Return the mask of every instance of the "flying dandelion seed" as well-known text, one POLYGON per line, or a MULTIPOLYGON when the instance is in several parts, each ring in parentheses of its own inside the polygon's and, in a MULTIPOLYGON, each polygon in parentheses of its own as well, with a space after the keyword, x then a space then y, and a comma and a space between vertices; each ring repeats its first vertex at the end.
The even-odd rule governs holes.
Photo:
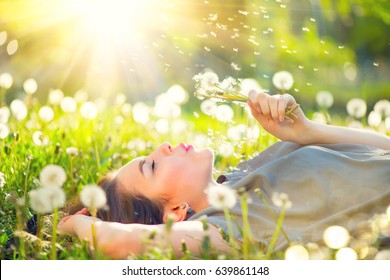
POLYGON ((343 227, 339 226, 329 226, 325 231, 323 235, 323 239, 326 245, 330 248, 335 249, 339 249, 346 246, 349 242, 350 238, 349 232, 343 227))

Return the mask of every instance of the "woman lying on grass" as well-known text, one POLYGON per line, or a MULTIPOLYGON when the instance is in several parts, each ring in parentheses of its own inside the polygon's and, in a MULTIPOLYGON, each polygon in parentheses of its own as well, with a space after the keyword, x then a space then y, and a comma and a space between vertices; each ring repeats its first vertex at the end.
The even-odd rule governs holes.
MULTIPOLYGON (((81 239, 86 239, 100 250, 112 258, 122 258, 143 253, 148 249, 144 242, 152 235, 155 247, 172 246, 176 257, 183 255, 183 241, 188 251, 195 255, 200 254, 202 241, 206 236, 217 250, 224 252, 232 252, 233 240, 243 243, 249 241, 277 250, 285 248, 290 243, 321 242, 324 230, 331 225, 341 225, 353 233, 361 227, 361 223, 376 214, 385 212, 390 203, 390 138, 378 133, 315 123, 307 119, 301 109, 297 107, 294 112, 295 118, 286 116, 286 109, 296 107, 296 100, 290 95, 272 96, 251 91, 248 104, 254 117, 265 130, 282 140, 265 150, 256 157, 237 166, 237 171, 220 177, 215 181, 212 176, 213 152, 209 149, 197 150, 194 146, 181 144, 175 148, 165 143, 148 156, 135 159, 118 170, 105 176, 99 184, 106 192, 108 208, 98 211, 97 218, 86 215, 86 209, 65 218, 58 224, 59 231, 76 235, 81 239), (211 204, 208 198, 227 186, 245 198, 230 208, 231 215, 226 215, 226 208, 211 204), (280 195, 281 205, 275 206, 271 198, 279 193, 288 194, 288 201, 286 195, 280 195), (282 229, 277 223, 280 213, 284 214, 282 229), (168 219, 175 219, 171 227, 164 224, 168 219), (96 234, 93 239, 91 228, 93 222, 96 234), (281 233, 274 235, 276 227, 281 233), (226 235, 230 235, 230 241, 226 242, 226 235)), ((222 193, 217 199, 224 199, 222 193)))

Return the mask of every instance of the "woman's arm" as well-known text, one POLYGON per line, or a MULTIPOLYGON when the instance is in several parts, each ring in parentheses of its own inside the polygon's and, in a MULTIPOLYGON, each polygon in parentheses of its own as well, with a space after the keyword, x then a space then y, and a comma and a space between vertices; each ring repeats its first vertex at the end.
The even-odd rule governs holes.
POLYGON ((182 242, 186 243, 187 248, 192 254, 197 255, 200 253, 201 245, 203 238, 207 236, 210 238, 211 242, 218 250, 227 252, 230 250, 228 245, 226 244, 217 228, 211 225, 207 231, 203 230, 202 222, 198 221, 186 221, 174 223, 169 233, 168 233, 165 225, 122 224, 111 222, 104 222, 98 219, 83 215, 74 215, 68 219, 60 222, 58 227, 59 231, 77 235, 81 240, 87 240, 93 247, 93 241, 91 228, 91 224, 94 223, 96 231, 96 242, 97 248, 110 257, 116 259, 122 259, 126 258, 130 255, 137 255, 147 251, 148 247, 145 245, 145 241, 153 234, 154 238, 152 242, 153 247, 169 248, 171 245, 177 257, 183 256, 182 247, 182 242))
POLYGON ((271 96, 263 92, 259 93, 251 91, 249 95, 250 99, 248 103, 252 113, 255 118, 265 130, 282 140, 294 142, 301 145, 318 144, 333 144, 344 143, 368 145, 386 150, 390 150, 390 137, 376 132, 366 130, 330 125, 325 125, 308 120, 300 108, 298 108, 293 112, 297 118, 290 116, 287 120, 285 114, 286 108, 294 108, 297 103, 293 97, 288 94, 271 96))

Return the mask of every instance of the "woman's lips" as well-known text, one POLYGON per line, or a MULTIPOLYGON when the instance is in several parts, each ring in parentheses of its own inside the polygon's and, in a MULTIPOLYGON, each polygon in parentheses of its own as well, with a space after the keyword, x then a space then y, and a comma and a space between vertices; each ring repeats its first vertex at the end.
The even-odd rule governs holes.
POLYGON ((184 143, 180 143, 180 147, 181 147, 187 152, 192 149, 195 148, 191 145, 187 145, 184 143))

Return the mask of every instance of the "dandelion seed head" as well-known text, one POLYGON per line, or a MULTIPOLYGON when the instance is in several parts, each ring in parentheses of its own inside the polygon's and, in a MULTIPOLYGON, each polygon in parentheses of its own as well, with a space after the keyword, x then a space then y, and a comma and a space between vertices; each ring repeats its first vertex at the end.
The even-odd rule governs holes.
POLYGON ((30 78, 26 80, 25 80, 23 84, 23 88, 26 93, 29 94, 33 94, 37 91, 38 85, 35 79, 31 78, 30 78))
POLYGON ((334 99, 332 94, 328 91, 321 91, 317 93, 316 97, 316 101, 319 106, 325 108, 329 108, 333 105, 334 99))
POLYGON ((33 143, 37 146, 45 146, 49 143, 49 139, 40 131, 35 131, 37 132, 34 132, 32 137, 33 139, 33 143))
POLYGON ((47 187, 58 188, 62 187, 66 180, 66 173, 64 169, 60 166, 54 164, 51 164, 47 165, 41 170, 40 175, 40 182, 43 187, 47 187))
POLYGON ((4 139, 9 135, 10 131, 7 125, 2 123, 0 123, 0 139, 4 139))
POLYGON ((132 107, 130 103, 126 103, 122 105, 121 112, 125 117, 127 117, 131 116, 132 107))
POLYGON ((371 111, 369 114, 367 119, 369 126, 375 128, 379 127, 382 121, 382 117, 381 116, 378 112, 374 111, 371 111))
POLYGON ((5 89, 9 89, 13 84, 13 79, 12 75, 6 72, 7 73, 2 73, 0 76, 0 87, 5 89))
POLYGON ((315 112, 312 117, 312 119, 313 121, 318 123, 325 124, 327 123, 327 118, 323 113, 319 112, 315 112))
POLYGON ((115 104, 119 106, 123 105, 126 101, 127 98, 125 94, 121 93, 118 93, 116 96, 115 100, 115 104))
POLYGON ((74 98, 76 101, 76 102, 80 104, 86 102, 88 99, 88 93, 84 90, 81 89, 79 90, 75 93, 74 98))
POLYGON ((6 106, 4 106, 0 108, 0 123, 6 124, 7 123, 11 113, 8 107, 6 106))
POLYGON ((49 91, 49 93, 48 102, 53 105, 57 105, 61 104, 61 102, 64 97, 64 93, 59 89, 53 89, 49 91))
POLYGON ((289 196, 285 193, 273 192, 271 198, 272 201, 274 205, 281 208, 283 207, 286 209, 290 208, 292 207, 292 203, 289 199, 289 196))
POLYGON ((41 187, 43 188, 36 189, 29 192, 30 202, 31 208, 37 213, 44 214, 51 213, 56 208, 62 207, 64 205, 66 197, 64 191, 60 188, 53 188, 41 187))
POLYGON ((141 102, 138 102, 134 104, 132 112, 134 121, 141 124, 145 124, 149 122, 150 116, 150 109, 145 103, 141 102))
POLYGON ((26 106, 23 101, 19 100, 20 99, 16 99, 12 101, 10 105, 11 111, 14 117, 19 121, 23 120, 27 117, 28 111, 26 106))
POLYGON ((41 107, 38 113, 39 116, 41 120, 47 123, 48 123, 53 120, 54 116, 54 112, 52 108, 49 106, 45 106, 41 107))
POLYGON ((367 108, 366 102, 362 99, 358 98, 353 98, 347 102, 346 108, 349 115, 356 118, 361 118, 366 114, 367 108))
POLYGON ((293 245, 288 247, 285 253, 285 259, 288 260, 308 260, 309 258, 309 254, 305 247, 304 247, 301 245, 293 245))
POLYGON ((80 112, 81 114, 85 119, 92 120, 96 118, 98 114, 98 110, 96 105, 94 102, 88 101, 84 103, 83 103, 80 108, 80 112))
POLYGON ((176 84, 176 85, 171 86, 167 91, 166 93, 171 100, 177 104, 182 105, 180 104, 185 104, 188 100, 189 99, 189 95, 187 91, 181 86, 176 84))
POLYGON ((137 138, 133 140, 129 142, 128 141, 127 148, 130 150, 134 150, 140 152, 144 151, 146 149, 147 145, 147 144, 143 139, 137 138))
POLYGON ((78 155, 78 149, 75 147, 68 147, 67 149, 66 147, 66 152, 69 156, 73 157, 78 155))
POLYGON ((323 235, 323 239, 326 245, 330 248, 334 249, 338 249, 344 247, 349 243, 350 239, 350 235, 348 231, 348 230, 343 227, 339 226, 329 226, 325 231, 323 235))
POLYGON ((375 103, 373 110, 374 111, 376 112, 382 117, 390 116, 390 101, 383 99, 385 100, 380 100, 375 103))
POLYGON ((200 105, 200 108, 203 113, 210 116, 214 115, 216 110, 217 106, 215 102, 209 99, 205 99, 207 100, 202 101, 200 105))
POLYGON ((247 96, 251 90, 255 90, 257 92, 263 91, 259 83, 255 79, 249 78, 245 78, 247 79, 243 79, 240 84, 240 93, 247 96))
POLYGON ((95 209, 99 209, 104 207, 105 205, 106 207, 106 197, 105 193, 99 186, 95 185, 86 185, 88 186, 84 186, 80 193, 80 199, 83 205, 89 208, 95 209))
POLYGON ((358 257, 356 251, 351 248, 347 247, 346 248, 342 248, 338 250, 335 256, 335 259, 338 260, 357 260, 358 257))
POLYGON ((231 142, 227 142, 225 141, 219 145, 217 151, 221 156, 226 158, 231 156, 234 152, 234 146, 231 142))
POLYGON ((219 209, 225 209, 225 208, 229 209, 233 208, 237 201, 237 199, 236 194, 234 190, 226 186, 216 186, 210 187, 206 189, 206 193, 208 198, 208 201, 214 208, 219 209))
POLYGON ((168 133, 170 128, 169 125, 169 123, 167 119, 160 119, 158 120, 157 120, 155 124, 155 128, 159 133, 164 134, 168 133))
POLYGON ((291 88, 293 85, 294 81, 293 77, 290 72, 286 71, 279 71, 274 74, 272 80, 273 83, 276 88, 283 91, 291 89, 291 88))
POLYGON ((220 121, 224 122, 228 122, 232 121, 234 114, 233 110, 230 106, 225 104, 218 105, 215 111, 215 117, 220 121))
POLYGON ((67 113, 72 113, 76 111, 77 109, 77 104, 76 100, 73 97, 67 96, 61 100, 61 102, 60 106, 63 111, 67 113))

